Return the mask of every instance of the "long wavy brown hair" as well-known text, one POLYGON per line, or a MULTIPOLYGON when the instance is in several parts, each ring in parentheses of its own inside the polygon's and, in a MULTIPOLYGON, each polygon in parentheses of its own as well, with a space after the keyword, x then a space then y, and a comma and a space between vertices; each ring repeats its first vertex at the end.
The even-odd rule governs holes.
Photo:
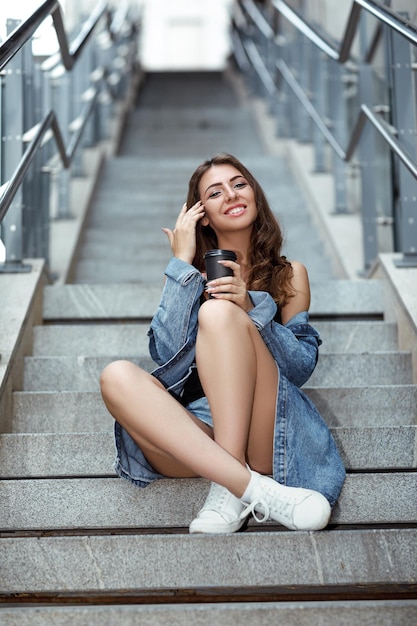
MULTIPOLYGON (((195 171, 190 179, 187 200, 187 207, 191 208, 200 198, 198 186, 202 177, 208 169, 214 166, 223 165, 231 165, 237 169, 253 189, 258 213, 252 229, 248 262, 248 270, 247 285, 250 290, 268 291, 274 299, 280 310, 295 293, 291 285, 293 273, 291 264, 281 253, 283 237, 279 224, 271 210, 262 188, 245 166, 235 157, 226 153, 221 153, 202 163, 195 171)), ((199 271, 204 271, 204 255, 206 251, 218 247, 217 237, 210 225, 203 227, 199 221, 196 230, 196 254, 192 263, 199 271)))

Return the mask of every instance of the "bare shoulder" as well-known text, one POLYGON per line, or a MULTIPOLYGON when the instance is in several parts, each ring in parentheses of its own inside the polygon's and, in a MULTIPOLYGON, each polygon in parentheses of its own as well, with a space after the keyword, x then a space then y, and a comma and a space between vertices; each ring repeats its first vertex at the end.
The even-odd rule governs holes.
POLYGON ((290 320, 293 316, 302 311, 308 311, 310 304, 310 289, 307 269, 302 263, 290 260, 293 271, 293 276, 291 280, 291 285, 294 290, 294 294, 282 309, 281 314, 282 323, 284 324, 290 320))
POLYGON ((307 288, 309 292, 309 280, 307 268, 299 261, 292 260, 290 261, 293 271, 292 285, 297 291, 299 290, 303 291, 307 288))

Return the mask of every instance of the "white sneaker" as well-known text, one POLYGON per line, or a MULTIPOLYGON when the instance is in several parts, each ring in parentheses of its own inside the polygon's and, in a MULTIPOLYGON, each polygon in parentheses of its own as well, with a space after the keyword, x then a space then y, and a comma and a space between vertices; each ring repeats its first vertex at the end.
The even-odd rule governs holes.
POLYGON ((208 495, 204 504, 197 516, 191 523, 189 529, 189 533, 230 533, 235 532, 242 527, 251 511, 248 510, 247 514, 243 515, 244 510, 248 508, 240 499, 236 497, 226 488, 216 483, 212 483, 208 495))
POLYGON ((331 513, 331 508, 327 499, 319 492, 303 488, 289 487, 281 484, 269 477, 251 471, 253 484, 250 501, 247 507, 241 514, 245 518, 250 512, 258 522, 264 522, 269 518, 293 530, 319 530, 327 526, 331 513), (254 512, 259 512, 263 516, 259 519, 254 512))

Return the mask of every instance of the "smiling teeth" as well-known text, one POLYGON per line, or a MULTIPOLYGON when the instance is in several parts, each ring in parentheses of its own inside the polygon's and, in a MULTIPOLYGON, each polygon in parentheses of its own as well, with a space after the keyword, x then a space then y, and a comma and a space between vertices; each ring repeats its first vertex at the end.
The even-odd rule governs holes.
POLYGON ((231 214, 235 214, 240 212, 245 208, 241 206, 240 207, 236 207, 229 211, 228 213, 231 214))

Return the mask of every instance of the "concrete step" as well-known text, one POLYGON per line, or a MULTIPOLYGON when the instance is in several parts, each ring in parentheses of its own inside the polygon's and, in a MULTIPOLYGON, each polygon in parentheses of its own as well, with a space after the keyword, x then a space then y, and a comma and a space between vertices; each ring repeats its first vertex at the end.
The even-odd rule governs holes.
POLYGON ((405 352, 379 352, 381 353, 348 354, 324 354, 320 357, 317 366, 308 382, 310 387, 319 386, 337 387, 400 384, 409 384, 413 383, 411 353, 405 352))
MULTIPOLYGON (((0 435, 0 447, 2 451, 0 458, 0 478, 87 477, 115 475, 113 464, 115 453, 113 433, 109 432, 73 433, 68 432, 54 433, 6 434, 0 435)), ((415 469, 417 465, 414 452, 417 444, 417 426, 369 428, 331 428, 332 433, 337 443, 347 470, 395 470, 415 469)))
MULTIPOLYGON (((129 284, 83 284, 46 286, 44 292, 44 321, 51 321, 105 319, 151 319, 158 306, 162 291, 163 275, 154 283, 143 285, 136 281, 129 284)), ((358 318, 363 317, 382 318, 383 306, 382 284, 377 280, 333 280, 313 281, 311 287, 312 298, 310 310, 311 318, 353 317, 358 318)))
POLYGON ((156 158, 163 154, 165 158, 177 159, 181 155, 195 159, 195 165, 200 161, 218 152, 228 152, 239 155, 243 160, 244 156, 264 155, 264 148, 256 130, 252 113, 249 109, 236 105, 228 109, 221 107, 202 107, 196 108, 185 105, 182 109, 139 108, 134 111, 131 118, 133 133, 126 133, 124 144, 126 151, 140 157, 156 158))
POLYGON ((197 626, 212 626, 216 625, 239 626, 250 623, 260 626, 271 626, 271 624, 284 624, 288 626, 310 626, 319 624, 337 626, 344 626, 356 624, 365 624, 383 626, 410 626, 417 622, 417 600, 375 600, 362 601, 343 600, 337 601, 302 602, 298 601, 276 602, 249 602, 190 604, 145 605, 121 606, 114 605, 104 606, 50 607, 0 608, 0 620, 3 626, 62 626, 113 626, 117 624, 124 626, 197 626))
POLYGON ((82 284, 90 284, 92 276, 99 276, 103 285, 111 285, 118 282, 142 283, 151 285, 158 281, 162 284, 163 282, 164 270, 168 262, 170 254, 167 248, 158 252, 158 256, 155 261, 155 255, 153 255, 152 260, 147 266, 143 266, 144 258, 135 258, 131 255, 127 258, 124 257, 125 247, 122 243, 116 244, 112 241, 112 237, 109 237, 102 247, 100 255, 96 251, 93 258, 85 258, 85 253, 81 252, 80 257, 77 263, 77 283, 82 284), (109 259, 108 251, 112 249, 112 259, 109 259))
POLYGON ((99 598, 143 601, 222 600, 225 596, 234 600, 267 598, 272 600, 305 599, 302 594, 321 599, 325 588, 327 596, 353 593, 358 597, 378 594, 382 598, 415 590, 415 566, 417 554, 417 529, 367 529, 316 533, 264 532, 217 536, 203 535, 139 535, 6 538, 0 542, 0 555, 3 566, 2 599, 14 599, 22 594, 34 601, 39 597, 43 599, 60 597, 67 600, 85 598, 96 602, 99 598))
MULTIPOLYGON (((386 386, 368 386, 349 388, 304 387, 304 391, 314 402, 329 426, 336 427, 352 427, 365 428, 410 425, 417 423, 416 407, 417 403, 417 385, 388 385, 386 386)), ((82 432, 100 432, 113 430, 113 420, 107 410, 98 391, 65 391, 31 392, 26 391, 13 393, 13 433, 82 432)))
POLYGON ((310 380, 303 389, 312 400, 329 426, 364 427, 397 425, 397 426, 417 423, 417 385, 382 385, 354 387, 310 387, 310 380))
POLYGON ((34 327, 33 344, 33 356, 73 356, 82 355, 97 356, 104 355, 111 356, 115 354, 132 353, 132 349, 137 353, 145 356, 149 355, 147 332, 150 324, 118 324, 58 325, 34 327))
MULTIPOLYGON (((34 327, 33 346, 33 356, 68 356, 85 355, 94 356, 102 355, 127 354, 131 353, 133 347, 138 354, 148 355, 148 341, 147 332, 150 324, 110 324, 99 324, 47 325, 34 327)), ((397 349, 397 327, 395 323, 373 322, 318 322, 314 325, 320 333, 323 343, 320 349, 320 354, 340 352, 359 353, 377 351, 393 351, 397 349)))
POLYGON ((162 292, 163 279, 157 283, 149 285, 134 284, 90 285, 79 285, 81 284, 48 286, 44 287, 43 310, 43 318, 45 322, 71 320, 118 320, 141 319, 150 320, 158 307, 162 292))
POLYGON ((13 433, 53 433, 66 432, 70 433, 89 432, 108 432, 113 429, 114 421, 108 412, 104 404, 99 391, 90 392, 80 391, 54 391, 44 392, 14 392, 13 397, 13 433))
MULTIPOLYGON (((106 365, 117 358, 104 357, 25 357, 23 386, 26 391, 98 391, 100 374, 106 365)), ((149 357, 138 358, 132 357, 130 360, 149 372, 156 366, 149 357)))
MULTIPOLYGON (((118 478, 95 478, 78 478, 2 480, 0 486, 2 505, 0 512, 0 528, 4 531, 86 529, 106 529, 117 528, 132 529, 187 528, 204 502, 208 488, 208 482, 201 479, 161 479, 142 489, 118 478)), ((414 524, 416 511, 416 473, 402 472, 359 473, 348 475, 337 503, 332 513, 330 524, 356 525, 373 524, 414 524)))
MULTIPOLYGON (((370 354, 323 354, 314 372, 308 382, 309 387, 324 386, 335 387, 404 384, 412 384, 411 354, 407 352, 382 352, 370 354)), ((104 356, 94 357, 84 356, 74 357, 26 357, 24 365, 24 390, 29 391, 97 391, 99 387, 99 376, 105 366, 119 357, 113 354, 113 358, 104 356)), ((155 366, 149 357, 130 357, 131 360, 149 371, 155 366)), ((120 355, 123 359, 127 355, 120 355)))

